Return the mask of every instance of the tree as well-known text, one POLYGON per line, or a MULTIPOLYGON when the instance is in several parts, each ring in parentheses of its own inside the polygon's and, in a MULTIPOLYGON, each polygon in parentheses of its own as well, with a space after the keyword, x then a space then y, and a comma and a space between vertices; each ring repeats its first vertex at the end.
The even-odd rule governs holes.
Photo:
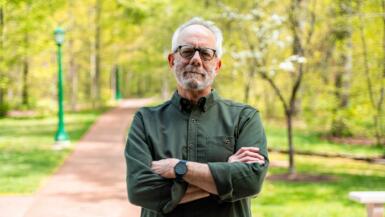
POLYGON ((0 117, 2 117, 6 115, 8 109, 5 100, 5 95, 7 83, 5 69, 4 49, 4 3, 2 0, 0 7, 0 117))
MULTIPOLYGON (((268 61, 269 52, 273 51, 272 45, 283 46, 284 41, 279 40, 278 36, 282 30, 283 18, 277 15, 268 16, 263 12, 266 5, 255 3, 253 8, 249 14, 238 14, 232 11, 227 11, 227 18, 239 20, 243 22, 242 29, 243 41, 248 50, 243 52, 239 57, 252 60, 249 64, 249 75, 248 79, 252 79, 255 73, 259 74, 270 85, 274 92, 278 97, 282 105, 286 119, 289 151, 289 174, 295 174, 293 134, 292 120, 296 110, 296 102, 305 70, 304 65, 306 58, 311 52, 309 44, 314 31, 315 21, 315 8, 316 2, 313 0, 313 9, 311 10, 302 5, 300 0, 294 0, 290 2, 289 11, 288 26, 293 38, 292 43, 291 55, 277 66, 268 61), (281 84, 279 78, 276 74, 278 68, 288 72, 289 78, 286 83, 281 84), (245 23, 253 21, 251 31, 245 27, 245 23), (306 26, 303 24, 307 17, 309 20, 306 26), (285 96, 288 91, 289 95, 285 96)), ((245 90, 248 90, 250 85, 246 84, 245 90)), ((266 4, 273 4, 275 1, 270 1, 266 4)))
POLYGON ((336 54, 336 66, 334 72, 334 93, 336 100, 336 104, 333 110, 333 117, 331 129, 331 134, 338 137, 345 136, 350 136, 352 135, 345 121, 345 117, 340 113, 348 107, 349 101, 350 83, 353 72, 352 71, 352 35, 353 31, 352 29, 351 18, 354 12, 353 13, 352 1, 348 0, 340 0, 335 2, 336 6, 331 14, 334 17, 331 29, 330 40, 336 54))
MULTIPOLYGON (((385 145, 385 133, 383 107, 384 109, 385 87, 385 63, 383 60, 382 66, 382 73, 378 73, 379 85, 377 88, 374 84, 373 77, 376 76, 371 74, 374 74, 369 66, 369 59, 368 48, 365 33, 365 25, 363 17, 362 2, 358 0, 359 20, 359 29, 360 37, 363 53, 363 60, 364 72, 366 80, 367 88, 370 104, 375 112, 373 116, 374 129, 376 140, 377 145, 385 145)), ((383 21, 382 30, 384 35, 383 36, 382 44, 384 57, 383 58, 385 61, 385 18, 383 15, 383 21)), ((382 14, 385 14, 385 1, 382 0, 381 4, 382 8, 382 14)))

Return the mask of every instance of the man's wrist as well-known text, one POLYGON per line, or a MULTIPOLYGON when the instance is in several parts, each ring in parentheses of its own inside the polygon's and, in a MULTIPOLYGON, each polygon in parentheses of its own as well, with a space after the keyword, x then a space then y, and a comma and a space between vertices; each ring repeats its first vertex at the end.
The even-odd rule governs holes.
POLYGON ((183 177, 187 174, 188 171, 187 162, 186 160, 181 160, 174 166, 174 170, 175 178, 177 181, 183 181, 183 177))

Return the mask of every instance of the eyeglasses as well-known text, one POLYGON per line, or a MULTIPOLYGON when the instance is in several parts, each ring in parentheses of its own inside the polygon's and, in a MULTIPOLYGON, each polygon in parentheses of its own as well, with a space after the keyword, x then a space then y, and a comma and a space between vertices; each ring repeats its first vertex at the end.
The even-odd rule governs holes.
POLYGON ((207 48, 197 48, 190 45, 180 45, 182 46, 178 46, 174 53, 179 52, 179 53, 183 58, 190 59, 195 55, 196 51, 198 51, 201 59, 205 61, 209 61, 213 59, 216 55, 216 51, 215 49, 207 48))

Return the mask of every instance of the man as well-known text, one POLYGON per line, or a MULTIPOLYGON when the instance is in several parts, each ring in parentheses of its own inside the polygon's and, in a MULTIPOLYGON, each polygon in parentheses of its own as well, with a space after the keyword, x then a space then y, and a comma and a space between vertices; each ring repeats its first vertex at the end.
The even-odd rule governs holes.
POLYGON ((135 114, 128 137, 125 152, 127 167, 127 184, 129 199, 132 203, 142 207, 141 217, 174 216, 178 217, 189 216, 206 217, 210 216, 227 217, 251 217, 250 204, 250 198, 259 193, 268 167, 268 159, 265 135, 258 111, 249 106, 221 99, 216 91, 212 89, 212 84, 221 67, 222 41, 222 35, 220 30, 210 22, 198 18, 194 18, 178 28, 172 38, 172 52, 168 57, 168 62, 175 75, 177 82, 177 90, 170 100, 159 106, 142 108, 135 114))

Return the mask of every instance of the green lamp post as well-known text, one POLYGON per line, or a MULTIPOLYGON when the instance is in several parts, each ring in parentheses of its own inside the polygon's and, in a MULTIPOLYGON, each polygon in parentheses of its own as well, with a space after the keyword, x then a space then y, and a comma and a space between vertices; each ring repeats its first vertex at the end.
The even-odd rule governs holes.
POLYGON ((61 149, 69 144, 69 138, 66 132, 65 133, 64 121, 63 100, 62 68, 61 55, 61 47, 64 40, 64 32, 62 28, 58 27, 59 28, 56 28, 54 32, 55 40, 57 46, 57 50, 58 72, 58 117, 59 121, 58 122, 58 129, 55 135, 55 148, 61 149))
POLYGON ((122 97, 121 96, 120 88, 119 73, 119 68, 117 65, 115 68, 115 100, 119 101, 119 99, 120 101, 122 97))

